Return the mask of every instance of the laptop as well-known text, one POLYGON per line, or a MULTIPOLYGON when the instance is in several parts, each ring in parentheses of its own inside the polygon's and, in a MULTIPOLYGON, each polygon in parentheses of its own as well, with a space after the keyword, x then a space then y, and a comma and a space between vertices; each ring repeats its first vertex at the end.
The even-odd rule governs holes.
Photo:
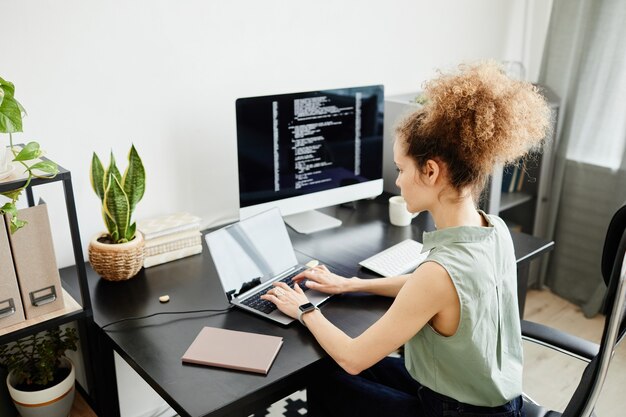
MULTIPOLYGON (((284 325, 291 323, 294 319, 280 312, 273 303, 258 298, 273 287, 273 282, 282 281, 293 287, 291 278, 305 270, 306 266, 298 263, 285 223, 278 208, 274 208, 232 224, 207 234, 205 238, 223 288, 230 303, 240 308, 284 325)), ((302 280, 300 284, 311 303, 317 306, 330 297, 329 295, 307 288, 302 280)))

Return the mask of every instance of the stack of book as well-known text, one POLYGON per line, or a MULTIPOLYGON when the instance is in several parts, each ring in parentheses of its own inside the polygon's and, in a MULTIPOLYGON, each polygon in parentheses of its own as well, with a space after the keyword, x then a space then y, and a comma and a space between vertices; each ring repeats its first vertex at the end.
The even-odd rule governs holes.
POLYGON ((148 268, 154 266, 200 253, 202 252, 202 245, 200 227, 201 218, 187 213, 182 212, 137 221, 137 228, 143 235, 145 240, 144 259, 144 268, 148 268))

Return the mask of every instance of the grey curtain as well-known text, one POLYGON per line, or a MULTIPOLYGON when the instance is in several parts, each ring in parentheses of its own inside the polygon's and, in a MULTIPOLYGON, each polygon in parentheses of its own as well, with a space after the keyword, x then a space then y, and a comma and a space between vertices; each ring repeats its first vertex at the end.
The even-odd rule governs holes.
POLYGON ((548 217, 548 235, 555 240, 555 248, 548 261, 542 265, 540 284, 544 284, 563 297, 579 305, 588 317, 600 311, 605 288, 600 273, 600 260, 606 228, 613 213, 626 199, 626 178, 623 152, 617 155, 619 168, 607 166, 602 162, 580 161, 595 154, 596 160, 615 160, 615 149, 624 149, 626 119, 623 104, 626 100, 626 5, 623 0, 554 0, 542 64, 539 82, 552 88, 562 99, 556 135, 556 153, 552 186, 553 196, 548 217))

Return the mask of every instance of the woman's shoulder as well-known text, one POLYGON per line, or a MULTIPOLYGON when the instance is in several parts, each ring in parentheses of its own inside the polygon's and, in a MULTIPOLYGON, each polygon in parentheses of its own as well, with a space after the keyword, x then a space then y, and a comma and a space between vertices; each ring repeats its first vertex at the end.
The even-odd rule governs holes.
POLYGON ((443 294, 448 293, 456 295, 455 285, 448 270, 445 265, 434 260, 430 261, 427 259, 417 267, 415 271, 411 275, 408 281, 412 284, 406 287, 422 292, 426 291, 432 294, 443 294))

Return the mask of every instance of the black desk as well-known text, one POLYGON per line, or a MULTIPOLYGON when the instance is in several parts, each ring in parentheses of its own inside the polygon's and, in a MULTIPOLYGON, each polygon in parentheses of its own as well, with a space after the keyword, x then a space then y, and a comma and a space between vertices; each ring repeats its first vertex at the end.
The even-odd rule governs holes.
MULTIPOLYGON (((232 310, 224 314, 203 313, 163 316, 122 323, 109 327, 105 333, 100 328, 110 322, 127 317, 141 316, 163 311, 176 311, 228 307, 206 246, 202 254, 141 271, 137 277, 125 282, 109 282, 101 279, 88 267, 88 275, 98 342, 95 355, 100 364, 96 370, 98 384, 93 395, 101 416, 119 416, 119 410, 112 350, 117 351, 143 379, 182 416, 205 416, 248 415, 304 386, 307 375, 325 355, 308 331, 296 323, 288 327, 282 327, 238 310, 232 310), (182 365, 180 358, 203 326, 213 326, 284 337, 284 344, 267 376, 202 366, 182 365), (158 297, 167 293, 172 299, 168 304, 159 304, 158 297)), ((427 214, 420 214, 410 227, 394 227, 387 223, 387 202, 380 200, 359 202, 356 209, 337 207, 325 209, 344 221, 343 227, 310 235, 291 234, 300 261, 316 258, 345 275, 373 276, 358 267, 358 261, 410 236, 421 241, 421 231, 434 228, 427 214)), ((334 297, 321 308, 325 316, 350 335, 355 337, 378 319, 391 303, 390 299, 376 296, 348 294, 334 297)), ((515 235, 514 240, 520 263, 527 265, 529 260, 550 249, 553 243, 525 235, 515 235)), ((71 267, 62 271, 62 277, 71 285, 71 267)))

